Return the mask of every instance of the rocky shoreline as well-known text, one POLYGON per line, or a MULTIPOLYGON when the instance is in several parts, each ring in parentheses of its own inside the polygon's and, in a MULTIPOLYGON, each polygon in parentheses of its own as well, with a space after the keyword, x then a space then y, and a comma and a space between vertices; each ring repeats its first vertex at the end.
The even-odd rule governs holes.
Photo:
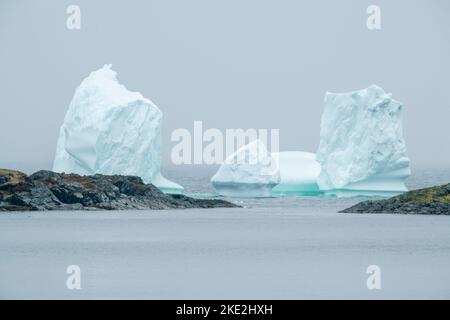
POLYGON ((359 203, 347 209, 340 211, 342 213, 379 213, 402 214, 438 215, 450 215, 450 184, 423 189, 410 191, 398 196, 385 200, 370 200, 359 203))
POLYGON ((91 176, 82 176, 75 174, 61 174, 46 170, 39 171, 29 176, 19 171, 0 169, 0 211, 36 211, 59 210, 144 210, 202 208, 229 208, 238 206, 227 201, 217 199, 198 199, 178 194, 165 194, 151 184, 144 184, 140 177, 113 175, 109 176, 98 174, 91 176))

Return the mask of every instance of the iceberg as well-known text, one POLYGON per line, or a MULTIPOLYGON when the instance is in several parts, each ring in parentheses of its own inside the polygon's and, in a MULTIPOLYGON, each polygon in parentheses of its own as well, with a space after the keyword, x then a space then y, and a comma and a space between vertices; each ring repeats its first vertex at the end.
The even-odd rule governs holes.
POLYGON ((317 154, 317 160, 321 166, 321 170, 317 180, 317 184, 321 190, 347 190, 407 192, 405 181, 411 173, 405 142, 403 137, 401 116, 402 104, 392 99, 390 94, 386 93, 382 88, 373 85, 365 89, 348 93, 327 93, 325 97, 325 108, 321 122, 320 142, 317 154))
POLYGON ((317 195, 320 191, 317 181, 321 168, 320 164, 316 160, 316 156, 314 153, 298 151, 289 151, 285 152, 281 152, 271 154, 278 160, 280 171, 280 183, 273 189, 273 193, 279 195, 317 195))
POLYGON ((161 173, 161 137, 162 113, 157 106, 138 92, 131 92, 118 82, 116 72, 111 69, 111 64, 91 73, 88 77, 84 79, 76 90, 60 130, 53 167, 54 172, 76 173, 83 175, 92 175, 97 173, 107 175, 127 175, 141 177, 145 183, 151 183, 164 191, 178 191, 183 189, 181 186, 164 178, 161 173))
POLYGON ((215 175, 211 178, 211 182, 214 187, 221 195, 231 197, 270 197, 272 194, 272 188, 276 186, 280 181, 280 173, 277 161, 267 150, 265 145, 259 140, 255 140, 239 149, 225 160, 215 175))

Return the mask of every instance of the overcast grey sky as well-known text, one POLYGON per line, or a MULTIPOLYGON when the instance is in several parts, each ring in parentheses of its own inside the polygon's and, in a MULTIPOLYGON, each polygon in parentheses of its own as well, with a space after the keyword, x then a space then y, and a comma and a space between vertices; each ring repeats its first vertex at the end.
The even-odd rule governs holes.
POLYGON ((17 163, 37 163, 50 166, 53 160, 60 125, 76 87, 90 72, 110 62, 118 73, 119 80, 131 90, 138 91, 156 103, 164 113, 164 159, 168 162, 171 148, 170 133, 177 128, 193 129, 193 120, 202 120, 206 128, 280 128, 280 150, 317 151, 324 93, 350 91, 378 84, 404 104, 404 131, 409 155, 413 164, 450 165, 449 121, 450 117, 450 0, 343 0, 313 1, 285 0, 185 0, 120 1, 80 0, 67 1, 1 0, 0 7, 0 166, 17 163), (380 5, 382 15, 382 30, 370 32, 366 26, 366 8, 371 4, 380 5), (71 31, 66 28, 66 7, 75 3, 81 7, 81 30, 71 31))

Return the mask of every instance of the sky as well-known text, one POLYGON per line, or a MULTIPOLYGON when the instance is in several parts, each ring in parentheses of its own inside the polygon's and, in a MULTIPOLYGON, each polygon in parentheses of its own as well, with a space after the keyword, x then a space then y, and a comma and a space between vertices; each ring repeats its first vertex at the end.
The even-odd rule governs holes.
POLYGON ((403 117, 404 135, 412 165, 446 166, 450 164, 449 122, 450 118, 450 1, 446 0, 326 0, 303 1, 293 0, 159 0, 144 1, 58 0, 1 0, 0 9, 0 167, 28 164, 47 169, 51 168, 60 127, 75 89, 90 72, 110 63, 118 73, 119 81, 132 91, 138 91, 158 105, 164 115, 163 131, 164 163, 170 162, 170 150, 176 144, 169 139, 174 129, 185 128, 192 131, 194 120, 201 120, 205 128, 231 129, 235 128, 280 129, 280 150, 316 151, 319 143, 320 123, 325 92, 346 92, 364 88, 372 84, 378 84, 404 104, 403 117), (68 30, 66 8, 73 3, 81 8, 81 30, 68 30), (381 7, 381 30, 369 30, 366 25, 368 6, 373 4, 381 7))

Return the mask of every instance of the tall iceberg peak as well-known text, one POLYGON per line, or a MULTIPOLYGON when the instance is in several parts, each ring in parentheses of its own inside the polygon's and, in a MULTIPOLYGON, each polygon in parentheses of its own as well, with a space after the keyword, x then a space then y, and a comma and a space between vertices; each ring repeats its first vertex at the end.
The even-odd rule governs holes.
POLYGON ((97 173, 110 175, 114 174, 139 176, 147 183, 152 183, 162 189, 182 189, 182 187, 165 179, 160 173, 161 163, 161 135, 162 113, 157 106, 137 92, 128 91, 124 86, 118 82, 116 72, 111 69, 111 65, 106 65, 102 68, 93 72, 86 78, 82 82, 76 90, 60 130, 53 167, 53 171, 89 175, 97 173))
POLYGON ((401 115, 402 109, 402 104, 394 100, 380 87, 373 85, 365 89, 348 93, 327 93, 325 97, 325 108, 321 122, 320 143, 317 154, 317 160, 321 165, 321 171, 317 182, 321 190, 341 189, 385 191, 407 191, 404 182, 410 174, 409 161, 403 136, 401 115))
POLYGON ((280 182, 280 174, 277 159, 270 154, 262 141, 256 140, 238 149, 238 150, 228 157, 221 166, 216 174, 212 177, 211 181, 213 185, 219 193, 226 196, 243 197, 262 197, 271 196, 272 188, 280 182))

